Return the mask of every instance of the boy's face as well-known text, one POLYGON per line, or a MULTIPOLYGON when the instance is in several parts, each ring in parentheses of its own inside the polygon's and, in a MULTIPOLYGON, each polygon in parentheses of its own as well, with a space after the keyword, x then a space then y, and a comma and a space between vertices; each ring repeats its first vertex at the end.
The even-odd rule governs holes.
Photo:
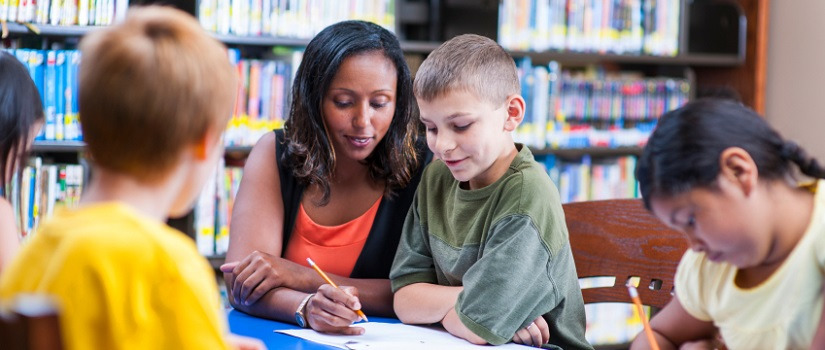
POLYGON ((524 103, 522 97, 515 95, 507 98, 506 103, 496 106, 477 97, 472 93, 464 91, 452 91, 430 101, 418 100, 421 120, 427 129, 427 140, 428 146, 435 156, 446 164, 457 181, 468 183, 470 189, 482 188, 497 181, 504 173, 517 152, 510 133, 514 130, 523 116, 524 103))

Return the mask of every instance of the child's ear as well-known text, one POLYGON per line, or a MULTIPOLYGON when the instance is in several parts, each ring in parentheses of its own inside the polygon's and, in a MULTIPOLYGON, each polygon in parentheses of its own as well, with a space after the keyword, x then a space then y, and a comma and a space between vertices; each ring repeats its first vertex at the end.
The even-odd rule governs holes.
POLYGON ((525 109, 525 102, 521 95, 514 95, 508 96, 506 106, 508 115, 504 127, 505 131, 513 132, 522 121, 524 117, 525 109))
POLYGON ((193 146, 193 152, 195 158, 202 161, 209 159, 211 152, 213 152, 215 147, 219 147, 221 142, 222 131, 218 131, 213 127, 209 127, 203 136, 198 139, 193 146))
POLYGON ((721 153, 719 158, 720 166, 720 175, 738 186, 747 197, 756 186, 758 178, 758 170, 754 161, 748 152, 741 148, 737 147, 731 147, 726 149, 721 153))

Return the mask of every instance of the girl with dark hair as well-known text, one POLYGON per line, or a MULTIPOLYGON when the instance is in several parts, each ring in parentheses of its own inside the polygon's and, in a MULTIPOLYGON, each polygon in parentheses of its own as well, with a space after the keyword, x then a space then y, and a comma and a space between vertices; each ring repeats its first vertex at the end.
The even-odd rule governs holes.
MULTIPOLYGON (((796 144, 784 139, 753 111, 735 102, 719 100, 697 100, 664 115, 649 140, 637 165, 636 174, 645 205, 653 214, 670 227, 684 232, 691 245, 681 260, 675 279, 675 296, 650 322, 661 349, 674 349, 686 344, 707 349, 718 331, 729 349, 825 349, 825 326, 821 321, 825 280, 825 180, 825 170, 796 144), (797 171, 817 181, 811 185, 799 186, 794 178, 797 171)), ((646 337, 636 337, 632 349, 649 348, 646 337)))
POLYGON ((292 322, 321 331, 357 334, 364 329, 347 327, 359 318, 353 310, 361 310, 372 315, 392 316, 392 296, 388 276, 406 216, 427 157, 412 93, 411 76, 396 37, 381 26, 361 21, 345 21, 326 27, 308 45, 293 84, 291 110, 283 131, 278 130, 263 137, 250 153, 233 210, 229 250, 222 270, 225 274, 230 303, 238 309, 256 316, 292 322), (345 286, 343 292, 328 285, 306 264, 309 256, 338 284, 345 286))
POLYGON ((20 170, 33 139, 39 131, 44 121, 44 117, 40 95, 25 66, 12 55, 4 51, 0 51, 0 272, 11 259, 19 246, 19 229, 16 224, 11 205, 7 199, 11 195, 8 191, 8 186, 14 174, 20 170))

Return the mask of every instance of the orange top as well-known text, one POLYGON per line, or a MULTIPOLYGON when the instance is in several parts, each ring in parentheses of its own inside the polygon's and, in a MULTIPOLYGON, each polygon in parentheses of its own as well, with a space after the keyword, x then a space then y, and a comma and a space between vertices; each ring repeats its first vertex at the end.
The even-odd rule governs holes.
POLYGON ((335 226, 323 226, 316 223, 306 214, 302 203, 299 207, 294 228, 285 251, 284 257, 288 260, 309 267, 306 258, 310 258, 324 271, 341 276, 349 277, 363 248, 370 231, 382 198, 381 197, 362 215, 346 223, 335 226))

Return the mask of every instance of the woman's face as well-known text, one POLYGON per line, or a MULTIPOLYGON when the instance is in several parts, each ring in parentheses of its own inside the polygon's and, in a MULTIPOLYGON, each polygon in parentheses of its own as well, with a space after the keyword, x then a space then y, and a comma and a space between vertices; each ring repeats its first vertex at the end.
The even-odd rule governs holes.
POLYGON ((386 134, 393 118, 395 110, 397 86, 397 73, 395 65, 381 52, 371 52, 348 57, 343 61, 324 96, 322 103, 323 116, 337 160, 348 159, 361 161, 367 158, 386 134))

